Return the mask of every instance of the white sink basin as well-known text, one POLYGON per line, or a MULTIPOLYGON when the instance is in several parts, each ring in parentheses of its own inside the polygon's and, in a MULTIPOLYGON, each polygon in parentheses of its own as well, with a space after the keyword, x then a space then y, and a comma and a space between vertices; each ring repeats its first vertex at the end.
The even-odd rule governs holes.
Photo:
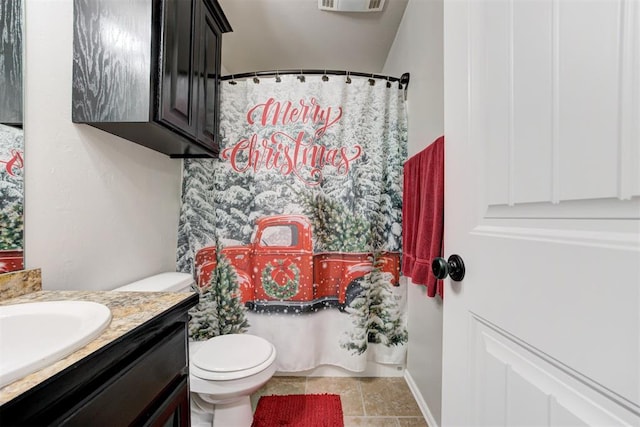
POLYGON ((108 307, 100 303, 81 301, 50 301, 0 306, 0 388, 67 356, 96 338, 110 323, 111 313, 108 307))

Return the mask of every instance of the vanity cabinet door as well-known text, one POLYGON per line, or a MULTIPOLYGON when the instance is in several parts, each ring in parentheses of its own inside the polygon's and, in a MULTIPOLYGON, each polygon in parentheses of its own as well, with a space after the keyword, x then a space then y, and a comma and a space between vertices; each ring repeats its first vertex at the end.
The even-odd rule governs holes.
POLYGON ((197 76, 198 98, 198 118, 197 141, 202 144, 209 147, 217 147, 218 121, 218 87, 220 63, 221 32, 217 25, 214 17, 205 0, 198 0, 198 6, 199 10, 197 28, 199 67, 197 76))
POLYGON ((193 20, 195 13, 196 3, 177 0, 165 0, 163 4, 162 29, 162 49, 160 69, 161 75, 159 84, 160 104, 158 111, 158 121, 189 136, 195 136, 196 132, 195 107, 196 107, 194 86, 196 74, 194 67, 194 54, 193 20))
MULTIPOLYGON (((186 405, 182 402, 188 401, 188 388, 182 386, 187 383, 188 369, 187 348, 187 324, 180 321, 156 336, 152 342, 140 347, 109 370, 103 372, 94 378, 92 387, 86 387, 87 394, 81 402, 73 407, 62 417, 53 424, 68 427, 82 427, 94 425, 157 425, 152 419, 159 419, 168 407, 172 407, 171 413, 176 412, 180 415, 180 409, 186 405)), ((165 420, 171 419, 171 415, 166 413, 165 420)))
POLYGON ((190 424, 190 410, 188 381, 186 375, 164 401, 156 412, 142 425, 145 427, 188 427, 190 424))

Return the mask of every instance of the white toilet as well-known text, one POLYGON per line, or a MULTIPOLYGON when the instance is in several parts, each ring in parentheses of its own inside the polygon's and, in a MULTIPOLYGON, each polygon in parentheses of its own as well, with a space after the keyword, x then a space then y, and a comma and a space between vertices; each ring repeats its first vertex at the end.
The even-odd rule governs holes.
MULTIPOLYGON (((230 334, 212 338, 206 341, 189 341, 189 361, 191 401, 191 426, 238 427, 250 427, 253 418, 250 400, 250 394, 256 391, 272 377, 276 369, 275 363, 276 351, 273 345, 263 338, 248 334, 230 334)), ((188 273, 169 272, 160 274, 114 289, 114 291, 186 292, 192 289, 193 279, 188 273)))

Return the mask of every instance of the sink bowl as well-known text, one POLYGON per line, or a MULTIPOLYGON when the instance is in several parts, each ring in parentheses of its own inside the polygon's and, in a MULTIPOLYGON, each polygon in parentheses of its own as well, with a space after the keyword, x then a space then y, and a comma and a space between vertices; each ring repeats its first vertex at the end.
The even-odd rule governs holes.
POLYGON ((111 313, 108 307, 99 303, 83 301, 48 301, 0 306, 0 388, 67 356, 96 338, 110 323, 111 313))

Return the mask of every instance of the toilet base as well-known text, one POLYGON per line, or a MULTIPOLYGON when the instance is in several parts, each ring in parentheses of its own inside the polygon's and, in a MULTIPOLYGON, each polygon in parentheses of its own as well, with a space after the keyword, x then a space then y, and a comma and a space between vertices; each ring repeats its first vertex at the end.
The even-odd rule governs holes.
POLYGON ((190 393, 191 408, 190 406, 191 424, 192 427, 212 427, 213 421, 214 404, 201 398, 199 394, 194 392, 190 393))
POLYGON ((214 408, 213 421, 213 427, 250 427, 253 420, 253 415, 249 396, 243 396, 234 401, 222 404, 216 404, 214 408))
POLYGON ((208 396, 195 393, 191 393, 191 423, 192 427, 250 427, 253 420, 253 413, 249 396, 242 396, 220 403, 214 403, 209 400, 208 396))

